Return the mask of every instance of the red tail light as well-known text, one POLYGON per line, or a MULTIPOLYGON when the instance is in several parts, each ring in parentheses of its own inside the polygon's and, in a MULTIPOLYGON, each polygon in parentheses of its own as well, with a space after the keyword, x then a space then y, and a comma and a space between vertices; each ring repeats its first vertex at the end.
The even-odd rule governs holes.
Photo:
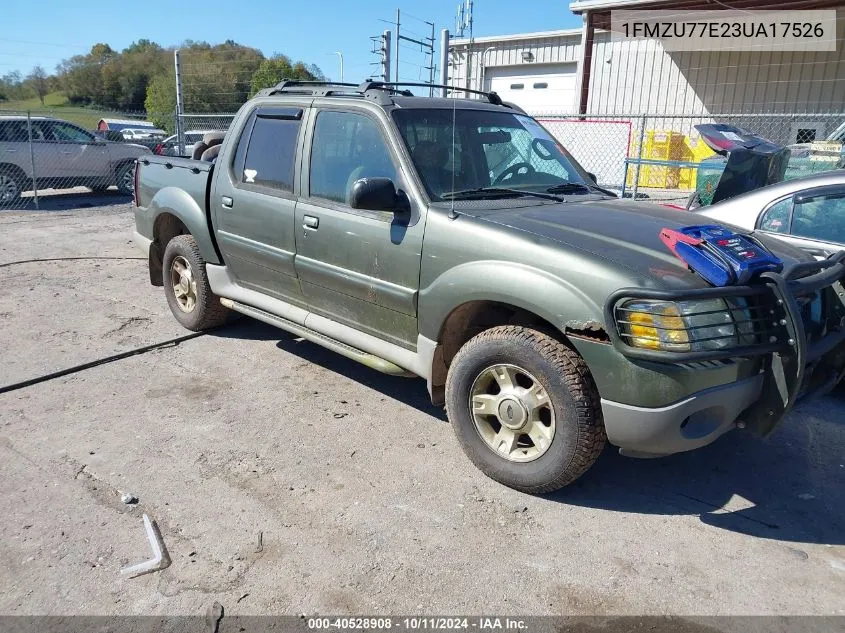
POLYGON ((163 151, 164 147, 162 143, 159 143, 154 146, 153 153, 159 155, 163 155, 163 151))
POLYGON ((134 204, 137 208, 140 206, 139 197, 139 184, 140 162, 139 160, 136 160, 134 170, 134 184, 133 189, 134 204))

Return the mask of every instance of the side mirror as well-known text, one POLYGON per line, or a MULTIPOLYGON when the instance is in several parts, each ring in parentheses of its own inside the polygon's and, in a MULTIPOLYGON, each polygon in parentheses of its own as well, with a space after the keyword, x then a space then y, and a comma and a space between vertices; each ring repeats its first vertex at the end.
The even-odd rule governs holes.
POLYGON ((593 183, 597 184, 597 178, 595 174, 591 172, 586 172, 587 174, 593 182, 593 183))
POLYGON ((382 177, 364 178, 357 180, 353 183, 350 198, 350 206, 355 209, 360 209, 376 211, 386 211, 395 212, 402 206, 394 184, 391 179, 382 177))

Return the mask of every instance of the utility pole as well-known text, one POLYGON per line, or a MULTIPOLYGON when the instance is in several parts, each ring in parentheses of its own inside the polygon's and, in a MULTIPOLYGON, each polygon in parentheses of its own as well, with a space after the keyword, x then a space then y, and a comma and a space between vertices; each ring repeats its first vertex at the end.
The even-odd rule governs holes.
POLYGON ((401 10, 397 9, 396 16, 396 31, 395 52, 393 62, 395 66, 395 77, 394 81, 399 82, 399 55, 400 41, 402 37, 400 34, 400 11, 401 10))
POLYGON ((382 36, 382 75, 385 82, 390 82, 391 64, 391 30, 385 30, 382 36))
MULTIPOLYGON (((448 69, 449 53, 449 40, 450 38, 448 29, 443 29, 441 32, 440 45, 440 82, 443 86, 448 85, 449 77, 448 69)), ((441 88, 441 97, 447 97, 447 88, 441 88)))
POLYGON ((178 49, 174 51, 175 76, 176 86, 176 126, 177 142, 179 150, 179 155, 183 156, 185 153, 184 132, 182 122, 182 115, 184 114, 183 93, 180 57, 180 52, 178 49))
MULTIPOLYGON (((466 89, 472 89, 472 68, 474 52, 473 31, 473 0, 466 0, 467 9, 466 16, 469 33, 469 44, 467 47, 467 56, 466 89)), ((478 87, 483 90, 483 86, 478 87)), ((466 96, 470 96, 468 92, 466 96)))
MULTIPOLYGON (((435 69, 436 68, 434 51, 435 35, 435 24, 430 22, 431 30, 431 36, 429 39, 431 46, 429 59, 430 61, 428 69, 429 71, 429 84, 434 85, 435 69)), ((430 87, 429 92, 429 97, 433 96, 434 87, 430 87)))

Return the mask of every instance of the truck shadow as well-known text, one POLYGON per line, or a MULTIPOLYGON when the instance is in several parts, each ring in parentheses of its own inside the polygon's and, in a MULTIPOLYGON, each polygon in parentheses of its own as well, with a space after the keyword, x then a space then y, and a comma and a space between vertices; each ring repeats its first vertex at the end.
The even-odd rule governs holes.
POLYGON ((77 188, 68 190, 48 190, 44 192, 40 192, 37 207, 31 194, 26 194, 19 200, 8 206, 3 206, 0 210, 7 211, 62 211, 97 207, 124 206, 132 202, 132 198, 118 192, 115 187, 101 193, 95 193, 85 188, 77 188))
POLYGON ((444 408, 431 405, 425 382, 420 379, 391 376, 376 371, 327 349, 279 329, 249 318, 241 318, 236 323, 215 331, 215 335, 254 340, 276 340, 277 348, 365 386, 397 400, 405 404, 442 421, 447 421, 444 408))
POLYGON ((620 456, 615 448, 609 446, 592 469, 572 485, 548 496, 551 500, 570 505, 606 509, 618 512, 664 515, 698 515, 702 523, 727 530, 753 536, 793 542, 845 545, 845 394, 841 392, 806 405, 790 415, 778 431, 764 441, 739 431, 729 433, 710 446, 690 452, 653 460, 640 460, 620 456))

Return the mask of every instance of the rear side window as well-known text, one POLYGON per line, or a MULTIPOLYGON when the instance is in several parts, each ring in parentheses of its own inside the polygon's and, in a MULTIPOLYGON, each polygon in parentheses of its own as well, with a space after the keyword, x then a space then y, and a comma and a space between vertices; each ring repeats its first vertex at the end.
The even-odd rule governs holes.
POLYGON ((759 225, 760 229, 772 232, 785 233, 789 233, 790 215, 792 211, 792 196, 775 203, 764 212, 761 218, 759 225))
POLYGON ((296 145, 300 124, 300 119, 284 118, 272 118, 259 115, 256 119, 250 137, 239 182, 287 191, 293 191, 294 161, 296 150, 296 145))
POLYGON ((0 122, 0 142, 24 142, 28 141, 28 136, 27 121, 13 121, 0 122))

